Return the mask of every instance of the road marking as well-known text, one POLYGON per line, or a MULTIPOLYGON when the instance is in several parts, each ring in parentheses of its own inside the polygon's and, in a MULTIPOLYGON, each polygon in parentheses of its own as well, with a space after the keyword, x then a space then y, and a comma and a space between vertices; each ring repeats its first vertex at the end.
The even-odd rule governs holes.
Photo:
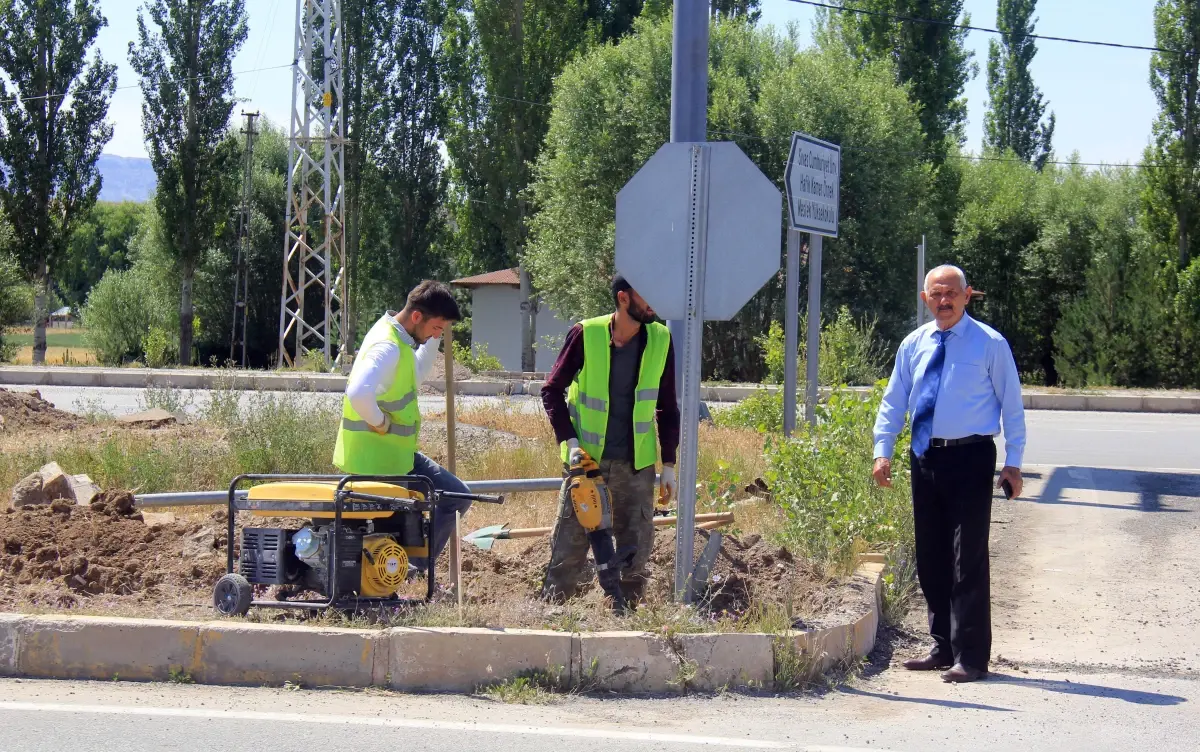
POLYGON ((774 741, 652 732, 619 731, 599 728, 530 726, 511 724, 474 723, 403 718, 385 718, 349 715, 335 715, 217 710, 213 709, 117 706, 61 703, 41 703, 0 701, 0 711, 79 713, 133 716, 170 717, 291 723, 308 723, 488 733, 616 740, 762 749, 789 749, 796 745, 774 741))

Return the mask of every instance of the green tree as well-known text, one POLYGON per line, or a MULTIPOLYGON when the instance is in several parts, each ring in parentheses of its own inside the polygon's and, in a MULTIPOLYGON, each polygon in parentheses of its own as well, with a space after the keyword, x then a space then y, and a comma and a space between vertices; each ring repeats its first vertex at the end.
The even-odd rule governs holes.
POLYGON ((854 0, 838 4, 867 12, 857 13, 847 10, 829 18, 839 26, 848 45, 861 60, 893 60, 898 83, 909 85, 913 100, 919 105, 921 123, 933 156, 939 162, 945 155, 950 143, 962 143, 967 107, 963 92, 966 82, 974 74, 973 55, 966 47, 967 31, 952 25, 970 23, 970 18, 963 13, 964 0, 854 0), (897 17, 920 20, 901 20, 897 17))
POLYGON ((1200 5, 1193 0, 1157 0, 1154 18, 1156 45, 1164 51, 1154 53, 1151 58, 1150 83, 1160 107, 1160 114, 1153 127, 1153 143, 1147 150, 1146 160, 1153 190, 1174 213, 1174 229, 1179 269, 1186 271, 1194 254, 1192 249, 1200 224, 1200 5))
MULTIPOLYGON (((734 140, 781 187, 791 133, 799 129, 844 145, 840 237, 825 244, 826 270, 823 306, 830 315, 846 304, 854 317, 879 311, 881 335, 891 339, 911 325, 911 278, 895 271, 912 266, 912 252, 894 239, 912 235, 928 215, 930 168, 919 158, 924 140, 915 109, 886 61, 863 66, 838 46, 800 51, 796 41, 739 21, 716 21, 711 32, 709 133, 734 140)), ((552 118, 532 191, 538 207, 526 261, 548 304, 571 317, 590 315, 612 308, 605 281, 612 270, 615 194, 669 137, 671 73, 671 21, 641 19, 634 34, 614 46, 596 47, 567 67, 557 81, 552 118)), ((755 338, 782 316, 783 282, 775 278, 730 322, 709 325, 705 356, 708 377, 759 379, 764 370, 755 338)))
POLYGON ((84 220, 80 222, 73 233, 64 259, 55 270, 54 279, 65 302, 72 307, 82 306, 91 287, 96 284, 108 269, 125 269, 131 264, 130 247, 139 229, 146 205, 132 202, 98 202, 84 220))
POLYGON ((402 0, 380 18, 383 32, 374 74, 364 81, 364 98, 373 104, 364 126, 373 136, 365 145, 367 160, 364 173, 365 194, 362 251, 359 267, 359 290, 364 318, 374 318, 423 278, 443 276, 448 270, 444 238, 446 181, 439 146, 447 117, 442 87, 443 50, 439 30, 447 10, 441 0, 402 0))
POLYGON ((230 218, 236 201, 236 141, 228 137, 227 129, 234 106, 232 60, 248 36, 244 0, 149 0, 138 15, 138 41, 129 45, 130 66, 138 73, 143 96, 142 117, 149 154, 158 179, 155 206, 165 228, 164 241, 180 275, 179 359, 182 364, 191 364, 194 314, 193 286, 195 274, 206 250, 216 244, 230 218))
POLYGON ((1034 33, 1036 0, 998 0, 997 27, 1004 34, 999 41, 990 40, 987 70, 988 108, 985 118, 984 146, 999 152, 1012 151, 1020 158, 1042 169, 1051 154, 1055 119, 1052 111, 1047 121, 1042 122, 1046 107, 1041 93, 1033 83, 1030 66, 1036 53, 1036 43, 1030 35, 1034 33))
MULTIPOLYGON (((254 142, 250 203, 249 239, 247 246, 248 296, 247 305, 247 360, 250 367, 271 367, 278 345, 280 264, 279 260, 280 242, 285 230, 285 205, 280 199, 286 192, 286 178, 288 167, 288 140, 282 129, 261 117, 257 124, 259 133, 254 142)), ((238 242, 236 225, 230 222, 218 242, 207 250, 196 277, 196 313, 200 322, 196 352, 200 363, 223 363, 230 355, 235 248, 238 242)), ((244 160, 245 136, 237 135, 237 148, 244 160)), ((240 180, 243 162, 239 159, 233 168, 237 173, 229 179, 240 180)), ((138 266, 147 263, 148 259, 138 258, 138 266)), ((159 249, 155 255, 165 257, 166 253, 159 249)), ((177 282, 171 281, 169 285, 177 289, 177 282)))
POLYGON ((1065 384, 1071 386, 1160 386, 1164 375, 1155 343, 1169 325, 1169 304, 1165 307, 1161 284, 1156 277, 1157 262, 1142 249, 1118 245, 1111 247, 1100 247, 1087 271, 1085 293, 1065 307, 1055 332, 1057 370, 1065 384))
POLYGON ((9 0, 0 3, 0 165, 0 204, 12 228, 16 253, 25 273, 35 282, 35 299, 33 363, 44 363, 51 273, 64 256, 75 227, 95 203, 102 183, 95 164, 103 147, 112 137, 112 128, 105 119, 116 83, 116 69, 97 53, 89 58, 88 52, 106 22, 94 0, 9 0))
MULTIPOLYGON (((1035 369, 1035 348, 1032 335, 1022 328, 1022 289, 1029 281, 1026 266, 1030 248, 1039 238, 1042 194, 1038 173, 1029 166, 1015 161, 983 161, 965 169, 961 190, 962 208, 958 216, 953 251, 946 260, 955 262, 965 270, 972 287, 986 293, 984 303, 972 305, 972 314, 994 327, 1008 339, 1019 368, 1023 373, 1035 369)), ((936 255, 927 258, 928 267, 943 260, 936 255)))

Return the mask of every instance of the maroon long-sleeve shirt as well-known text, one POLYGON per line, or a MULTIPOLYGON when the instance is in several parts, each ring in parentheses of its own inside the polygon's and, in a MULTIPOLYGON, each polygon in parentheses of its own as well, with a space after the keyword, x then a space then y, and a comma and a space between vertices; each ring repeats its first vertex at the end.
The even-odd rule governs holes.
MULTIPOLYGON (((584 365, 584 342, 582 326, 577 324, 566 335, 563 347, 542 388, 541 395, 543 404, 558 442, 578 438, 569 415, 566 399, 567 390, 584 365)), ((660 381, 656 410, 656 414, 662 462, 672 464, 676 462, 680 430, 680 413, 676 397, 675 374, 673 343, 670 342, 664 371, 660 381)), ((647 340, 646 330, 643 326, 638 335, 639 363, 647 340)))

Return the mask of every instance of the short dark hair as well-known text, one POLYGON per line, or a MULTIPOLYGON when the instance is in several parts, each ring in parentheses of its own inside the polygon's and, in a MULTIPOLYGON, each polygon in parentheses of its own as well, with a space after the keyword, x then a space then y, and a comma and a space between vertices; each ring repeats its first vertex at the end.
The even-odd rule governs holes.
POLYGON ((451 290, 446 284, 432 280, 424 280, 408 294, 405 308, 410 311, 420 311, 425 317, 440 318, 450 321, 457 321, 461 319, 460 310, 451 290))
POLYGON ((621 292, 631 292, 633 289, 629 282, 620 274, 618 273, 613 276, 611 284, 611 290, 614 303, 619 306, 618 294, 621 292))

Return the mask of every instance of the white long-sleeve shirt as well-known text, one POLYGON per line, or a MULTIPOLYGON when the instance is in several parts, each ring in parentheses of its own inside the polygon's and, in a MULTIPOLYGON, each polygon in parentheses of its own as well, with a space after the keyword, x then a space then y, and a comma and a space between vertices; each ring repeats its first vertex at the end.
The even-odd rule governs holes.
MULTIPOLYGON (((378 426, 385 420, 376 400, 392 386, 400 357, 400 348, 393 342, 389 340, 379 342, 359 353, 355 360, 347 383, 346 394, 355 412, 369 423, 378 426)), ((429 340, 418 347, 412 337, 395 319, 396 312, 388 311, 384 318, 395 328, 402 342, 415 349, 416 371, 416 384, 418 388, 429 377, 439 352, 440 338, 429 340)))

